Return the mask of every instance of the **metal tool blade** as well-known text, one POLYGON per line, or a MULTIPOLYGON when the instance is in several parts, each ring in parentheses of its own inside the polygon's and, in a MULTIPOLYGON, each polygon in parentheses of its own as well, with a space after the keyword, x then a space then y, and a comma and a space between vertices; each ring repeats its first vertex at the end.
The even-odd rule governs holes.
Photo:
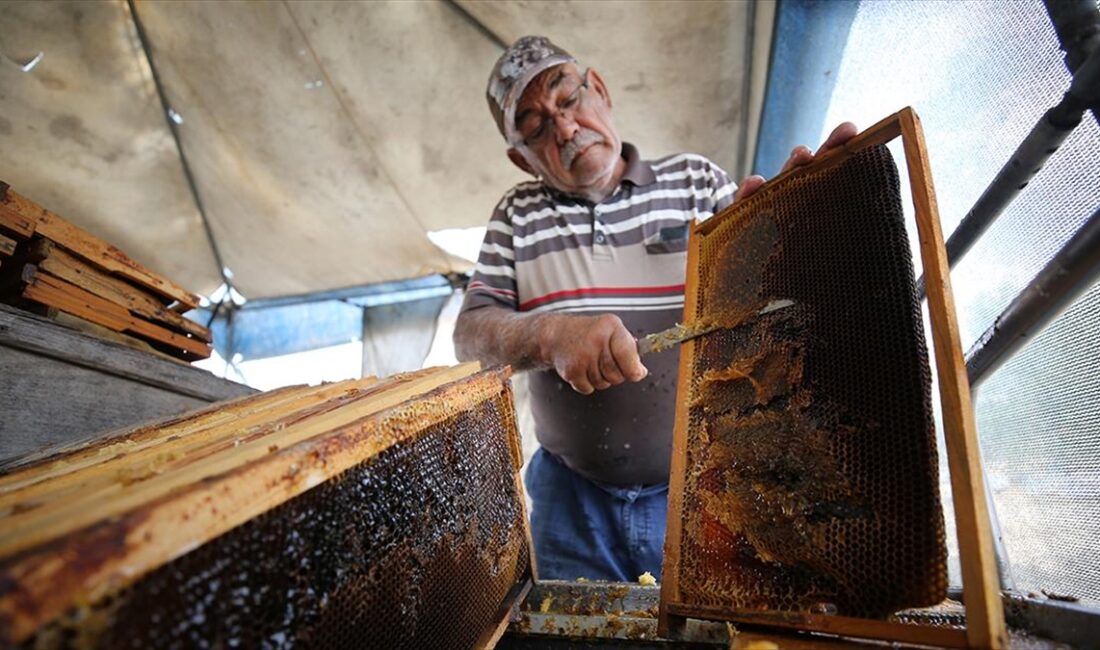
MULTIPOLYGON (((690 323, 688 324, 677 324, 670 328, 650 334, 638 340, 638 352, 640 356, 665 350, 689 340, 708 334, 718 329, 737 326, 725 323, 690 323)), ((759 316, 795 305, 792 300, 784 299, 773 300, 755 313, 759 316)))

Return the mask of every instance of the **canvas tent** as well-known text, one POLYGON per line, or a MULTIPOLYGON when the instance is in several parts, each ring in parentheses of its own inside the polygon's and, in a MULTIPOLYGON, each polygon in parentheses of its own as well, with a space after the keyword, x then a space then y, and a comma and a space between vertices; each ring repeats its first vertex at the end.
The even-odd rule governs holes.
POLYGON ((711 157, 733 172, 741 171, 751 146, 748 105, 761 103, 773 5, 735 2, 483 2, 464 0, 409 2, 109 2, 5 3, 0 12, 0 179, 122 248, 143 263, 206 295, 223 283, 213 244, 236 289, 249 299, 295 295, 469 269, 470 262, 431 243, 428 232, 483 226, 501 193, 524 176, 509 163, 483 98, 487 74, 505 43, 527 33, 544 33, 602 72, 610 87, 621 132, 651 157, 689 149, 711 157), (189 187, 180 149, 187 161, 194 187, 189 187), (147 37, 139 38, 135 13, 147 37), (179 132, 179 150, 169 127, 179 132))
MULTIPOLYGON (((523 175, 508 163, 483 97, 485 79, 503 44, 528 32, 547 35, 601 72, 609 84, 620 130, 649 157, 690 149, 716 160, 736 178, 752 170, 771 176, 795 143, 816 144, 834 123, 848 118, 863 127, 908 104, 924 121, 945 235, 954 231, 1052 107, 1062 102, 1072 77, 1047 10, 1040 0, 894 1, 793 0, 607 2, 431 0, 419 2, 160 2, 111 0, 102 2, 0 3, 0 179, 192 289, 209 294, 224 281, 211 240, 247 303, 214 325, 224 356, 260 357, 363 337, 364 366, 382 368, 379 351, 407 350, 421 356, 434 313, 405 303, 446 300, 451 284, 439 273, 468 270, 470 261, 433 243, 484 225, 496 200, 523 175), (191 189, 181 159, 188 159, 195 187, 191 189)), ((1053 312, 1047 327, 1026 331, 1027 345, 984 381, 974 403, 993 502, 1001 516, 1006 557, 1019 590, 1068 592, 1093 606, 1099 602, 1100 443, 1095 416, 1100 406, 1099 286, 1092 275, 1080 294, 1053 312)), ((1093 111, 1045 161, 952 271, 963 346, 976 350, 1080 232, 1098 226, 1100 125, 1093 111)), ((1096 2, 1049 3, 1092 9, 1096 2)))

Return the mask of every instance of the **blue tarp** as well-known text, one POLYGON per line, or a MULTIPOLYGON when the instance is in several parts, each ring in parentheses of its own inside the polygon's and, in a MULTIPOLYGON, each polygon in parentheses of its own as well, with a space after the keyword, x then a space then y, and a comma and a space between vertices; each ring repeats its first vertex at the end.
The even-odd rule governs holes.
POLYGON ((776 175, 794 147, 802 143, 816 149, 835 84, 846 41, 859 6, 858 0, 781 0, 778 4, 773 42, 760 130, 753 166, 754 172, 768 178, 776 175))
MULTIPOLYGON (((211 325, 216 352, 228 360, 239 353, 241 360, 266 358, 338 345, 358 340, 363 336, 364 310, 396 303, 423 300, 439 301, 453 292, 449 279, 438 275, 409 280, 350 288, 307 295, 249 301, 237 308, 221 311, 211 325)), ((211 311, 203 310, 193 314, 195 320, 204 323, 209 319, 211 311)))

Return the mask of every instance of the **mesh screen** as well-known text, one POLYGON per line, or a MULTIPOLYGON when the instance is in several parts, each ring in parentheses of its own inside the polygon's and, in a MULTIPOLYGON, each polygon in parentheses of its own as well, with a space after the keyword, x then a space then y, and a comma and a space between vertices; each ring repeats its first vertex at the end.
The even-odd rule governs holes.
POLYGON ((697 340, 692 348, 679 584, 681 602, 714 607, 830 611, 846 615, 880 617, 899 609, 939 603, 946 589, 946 551, 939 499, 929 369, 900 201, 897 171, 887 148, 879 146, 864 150, 829 169, 798 177, 777 191, 755 196, 714 218, 698 241, 698 293, 695 313, 684 318, 736 325, 697 340), (762 304, 788 299, 793 305, 756 316, 762 304))
POLYGON ((417 435, 152 572, 115 597, 71 613, 30 640, 29 647, 176 648, 470 648, 500 617, 500 608, 510 590, 530 577, 523 504, 516 485, 509 439, 516 435, 509 391, 417 435))
MULTIPOLYGON (((1045 10, 1040 0, 931 2, 917 0, 861 3, 842 59, 824 129, 846 118, 864 126, 905 104, 914 106, 923 121, 945 234, 951 232, 1045 110, 1057 103, 1071 80, 1045 10)), ((1022 592, 1046 589, 1100 603, 1100 374, 1100 346, 1096 345, 1100 315, 1100 287, 1095 286, 1014 358, 989 378, 975 394, 974 405, 984 461, 1015 581, 1022 592)), ((951 273, 963 347, 967 349, 1097 207, 1100 196, 1100 126, 1087 114, 1081 125, 951 273)), ((947 516, 949 542, 954 557, 953 516, 947 516)), ((942 480, 947 484, 946 459, 941 456, 942 480)), ((959 584, 954 562, 951 582, 959 584)))

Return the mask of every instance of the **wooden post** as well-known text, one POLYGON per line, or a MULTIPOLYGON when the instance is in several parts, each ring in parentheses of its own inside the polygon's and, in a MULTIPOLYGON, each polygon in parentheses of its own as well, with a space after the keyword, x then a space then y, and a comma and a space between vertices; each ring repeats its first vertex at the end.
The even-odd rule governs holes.
MULTIPOLYGON (((686 470, 689 408, 687 397, 690 391, 691 365, 696 340, 689 340, 683 343, 680 352, 677 385, 677 396, 671 460, 665 544, 661 581, 661 603, 679 602, 680 598, 678 577, 679 573, 682 528, 684 483, 686 470)), ((692 322, 696 318, 699 280, 697 262, 702 241, 693 227, 689 233, 687 260, 687 276, 685 282, 685 300, 682 323, 692 322)), ((669 638, 684 627, 685 617, 671 613, 668 607, 661 606, 658 615, 658 636, 669 638)))
POLYGON ((991 525, 986 501, 982 467, 968 379, 960 341, 947 260, 926 148, 919 118, 909 107, 898 113, 915 209, 927 295, 941 400, 945 442, 951 481, 967 618, 968 643, 975 648, 1006 648, 1007 641, 991 525))

